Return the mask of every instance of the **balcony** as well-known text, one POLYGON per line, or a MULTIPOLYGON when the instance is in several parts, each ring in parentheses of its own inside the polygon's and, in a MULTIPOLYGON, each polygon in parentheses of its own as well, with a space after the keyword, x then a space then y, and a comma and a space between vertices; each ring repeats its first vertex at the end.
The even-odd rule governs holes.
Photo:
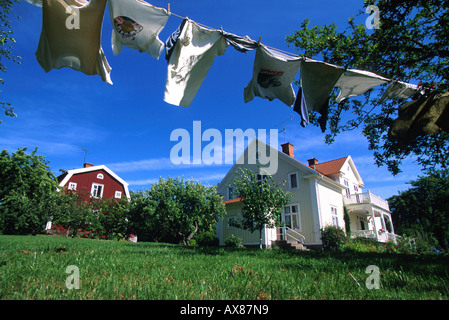
POLYGON ((355 194, 347 195, 343 197, 345 207, 346 206, 360 204, 369 204, 374 205, 378 207, 387 211, 390 211, 388 202, 380 197, 371 193, 369 190, 368 192, 355 194))

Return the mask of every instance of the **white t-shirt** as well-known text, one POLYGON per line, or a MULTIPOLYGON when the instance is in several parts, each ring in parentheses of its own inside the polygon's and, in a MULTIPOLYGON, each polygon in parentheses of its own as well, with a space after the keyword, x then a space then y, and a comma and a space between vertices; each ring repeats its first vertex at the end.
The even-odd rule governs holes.
POLYGON ((175 105, 189 107, 206 76, 214 60, 217 55, 223 55, 228 45, 227 41, 220 31, 206 29, 198 25, 193 21, 187 20, 168 62, 168 69, 164 100, 166 102, 175 105))
POLYGON ((157 37, 165 26, 169 16, 167 10, 153 6, 142 0, 109 0, 108 3, 111 21, 113 26, 112 37, 112 47, 114 55, 120 54, 123 45, 129 48, 138 50, 141 52, 146 52, 156 59, 158 59, 164 48, 164 43, 157 37))
POLYGON ((278 99, 291 107, 295 101, 295 94, 292 85, 294 79, 300 68, 301 58, 289 56, 280 52, 268 49, 265 45, 260 45, 257 49, 254 64, 253 73, 253 77, 244 90, 244 99, 245 103, 249 102, 256 96, 271 100, 278 99))

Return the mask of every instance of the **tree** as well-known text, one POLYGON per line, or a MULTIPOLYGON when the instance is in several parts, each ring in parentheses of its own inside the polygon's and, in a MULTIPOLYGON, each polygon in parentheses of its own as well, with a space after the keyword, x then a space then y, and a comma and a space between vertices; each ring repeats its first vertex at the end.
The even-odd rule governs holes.
MULTIPOLYGON (((446 92, 449 88, 449 18, 447 0, 415 0, 407 1, 376 0, 364 2, 364 8, 374 4, 380 9, 380 29, 369 31, 364 24, 356 25, 354 17, 350 17, 346 31, 339 32, 335 24, 309 27, 310 22, 307 18, 301 25, 301 29, 286 38, 287 43, 293 45, 298 53, 311 58, 321 59, 332 64, 344 67, 370 71, 391 79, 396 79, 407 82, 414 81, 422 81, 423 85, 428 87, 433 86, 438 92, 446 92)), ((433 134, 418 137, 405 146, 388 136, 391 124, 398 116, 398 109, 405 101, 400 99, 387 99, 381 103, 380 99, 387 85, 382 85, 378 91, 369 91, 358 99, 347 99, 337 105, 333 91, 329 104, 328 127, 325 142, 331 144, 341 132, 362 128, 362 132, 369 142, 369 147, 374 153, 375 162, 378 166, 386 165, 393 174, 399 173, 402 161, 409 157, 415 158, 424 170, 431 171, 436 168, 447 168, 449 161, 449 133, 441 130, 433 134)), ((314 112, 310 115, 313 125, 319 126, 318 116, 314 112)), ((363 9, 359 14, 368 17, 363 9)))
MULTIPOLYGON (((2 62, 2 57, 20 64, 20 56, 14 56, 11 51, 12 46, 15 42, 15 40, 12 36, 11 22, 8 17, 9 14, 13 5, 13 0, 2 0, 0 3, 0 72, 6 72, 6 66, 2 62)), ((10 103, 0 101, 0 107, 4 109, 4 115, 14 117, 16 116, 10 103)), ((4 84, 4 79, 0 76, 0 84, 4 84)), ((19 2, 19 0, 14 0, 14 2, 19 2)))
POLYGON ((447 205, 449 202, 449 170, 440 170, 434 172, 427 176, 421 177, 414 181, 409 182, 412 187, 408 190, 404 191, 388 199, 396 232, 400 234, 404 233, 410 236, 419 236, 425 238, 430 242, 432 237, 436 238, 440 246, 446 246, 449 242, 449 209, 447 205))
POLYGON ((183 242, 186 246, 190 244, 190 240, 200 231, 210 231, 215 225, 219 217, 223 215, 225 211, 221 196, 216 193, 216 187, 207 187, 192 181, 186 181, 182 178, 169 178, 166 180, 160 179, 158 183, 153 184, 150 190, 133 193, 130 211, 131 226, 140 238, 153 241, 163 241, 175 243, 183 242))
POLYGON ((37 148, 29 154, 26 153, 27 148, 19 148, 15 153, 9 154, 7 150, 3 150, 0 154, 0 230, 7 234, 36 234, 44 231, 46 223, 50 218, 51 214, 55 209, 55 195, 58 185, 57 180, 51 172, 45 157, 36 154, 37 148))
POLYGON ((241 199, 242 207, 242 217, 241 221, 234 221, 234 226, 253 232, 259 231, 260 247, 262 249, 262 232, 265 227, 272 228, 280 225, 281 219, 281 214, 284 207, 288 202, 291 197, 291 193, 285 193, 280 184, 276 184, 271 175, 265 175, 257 174, 249 169, 240 169, 237 176, 233 182, 232 188, 235 196, 241 199))

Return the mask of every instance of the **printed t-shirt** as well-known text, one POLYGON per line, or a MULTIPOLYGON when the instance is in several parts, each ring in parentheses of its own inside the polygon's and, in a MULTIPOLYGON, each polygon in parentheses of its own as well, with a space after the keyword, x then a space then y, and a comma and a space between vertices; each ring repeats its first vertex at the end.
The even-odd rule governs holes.
POLYGON ((193 21, 187 20, 177 41, 168 63, 168 69, 166 85, 164 97, 164 101, 171 104, 180 106, 189 107, 206 76, 214 60, 217 55, 223 55, 228 45, 227 41, 219 31, 206 29, 198 25, 193 21))
POLYGON ((256 52, 253 70, 253 76, 251 80, 244 90, 244 99, 245 103, 253 100, 255 96, 270 100, 279 99, 290 107, 295 103, 295 94, 293 90, 292 83, 300 67, 301 58, 289 56, 280 52, 268 49, 265 45, 259 45, 256 52))
POLYGON ((129 48, 138 50, 141 52, 146 52, 156 59, 158 59, 164 48, 164 44, 158 37, 160 33, 163 29, 170 15, 165 9, 156 7, 142 0, 109 0, 108 3, 111 21, 113 26, 112 37, 112 47, 114 55, 120 54, 123 45, 129 48))

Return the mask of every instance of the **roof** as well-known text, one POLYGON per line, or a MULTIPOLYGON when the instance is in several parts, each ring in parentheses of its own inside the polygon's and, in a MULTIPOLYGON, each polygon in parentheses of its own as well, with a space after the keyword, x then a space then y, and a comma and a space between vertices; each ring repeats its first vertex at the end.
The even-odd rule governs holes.
POLYGON ((237 199, 233 199, 227 200, 222 202, 222 204, 225 204, 238 203, 242 201, 242 198, 235 198, 237 199))
POLYGON ((341 169, 348 158, 349 157, 344 157, 342 158, 341 158, 325 162, 316 164, 315 166, 315 170, 327 176, 335 174, 338 174, 341 170, 341 169))

